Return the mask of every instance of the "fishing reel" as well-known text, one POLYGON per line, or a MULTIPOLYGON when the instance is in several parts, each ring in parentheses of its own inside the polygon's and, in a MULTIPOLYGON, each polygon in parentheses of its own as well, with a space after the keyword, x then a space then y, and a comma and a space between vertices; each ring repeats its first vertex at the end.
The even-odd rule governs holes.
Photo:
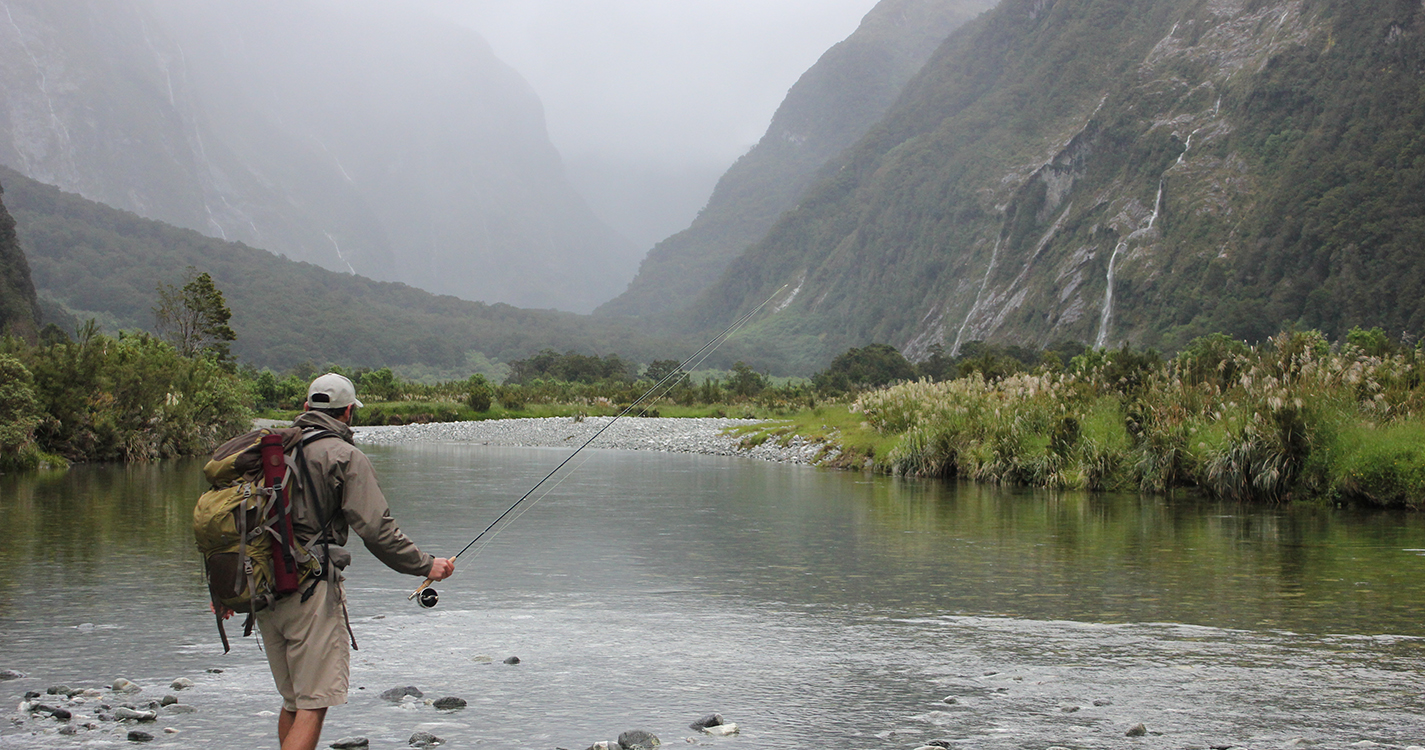
POLYGON ((420 590, 416 596, 416 600, 419 606, 424 609, 430 609, 435 607, 439 599, 439 593, 433 588, 427 587, 420 590))

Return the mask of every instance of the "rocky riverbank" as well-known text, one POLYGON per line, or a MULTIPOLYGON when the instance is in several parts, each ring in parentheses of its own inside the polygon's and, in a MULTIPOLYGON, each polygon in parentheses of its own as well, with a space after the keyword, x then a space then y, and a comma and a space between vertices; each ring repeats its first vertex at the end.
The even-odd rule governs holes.
POLYGON ((772 439, 746 448, 732 431, 739 427, 756 424, 757 420, 722 418, 668 418, 624 417, 614 422, 612 417, 554 417, 367 427, 355 428, 357 443, 393 444, 459 442, 503 446, 578 448, 597 433, 598 437, 590 444, 590 448, 657 451, 743 457, 786 463, 813 464, 830 457, 822 444, 793 437, 784 445, 772 439))

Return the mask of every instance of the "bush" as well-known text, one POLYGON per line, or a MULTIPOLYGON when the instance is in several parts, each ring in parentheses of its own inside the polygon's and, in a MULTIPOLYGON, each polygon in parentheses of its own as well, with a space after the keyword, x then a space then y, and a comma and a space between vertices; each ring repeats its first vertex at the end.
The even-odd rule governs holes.
POLYGON ((473 410, 480 413, 484 413, 490 410, 494 396, 494 389, 485 377, 480 374, 475 374, 468 380, 469 388, 465 403, 473 410))

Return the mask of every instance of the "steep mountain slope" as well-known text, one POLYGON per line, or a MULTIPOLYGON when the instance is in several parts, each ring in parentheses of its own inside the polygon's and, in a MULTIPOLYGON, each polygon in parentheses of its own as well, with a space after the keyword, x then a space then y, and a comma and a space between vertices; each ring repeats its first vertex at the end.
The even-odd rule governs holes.
POLYGON ((569 313, 518 309, 504 304, 491 305, 431 294, 399 283, 386 283, 280 258, 246 245, 218 240, 98 204, 0 167, 0 178, 40 295, 80 319, 95 317, 124 329, 151 329, 158 283, 181 283, 187 267, 211 274, 233 311, 231 323, 239 338, 232 350, 243 362, 282 369, 304 362, 370 366, 424 365, 450 372, 468 371, 473 361, 523 358, 545 347, 599 354, 618 353, 642 362, 674 355, 687 348, 629 332, 626 326, 569 313))
MULTIPOLYGON (((20 245, 15 229, 15 221, 6 208, 4 202, 0 199, 0 333, 33 334, 39 317, 38 302, 28 263, 20 245)), ((3 183, 0 183, 0 197, 4 194, 3 183)))
POLYGON ((0 18, 0 81, 7 92, 0 113, 0 160, 34 177, 117 207, 339 270, 405 282, 468 298, 586 311, 616 292, 631 275, 638 251, 598 221, 565 179, 559 156, 549 142, 538 97, 476 34, 389 4, 324 0, 221 2, 214 0, 136 0, 54 3, 43 0, 4 0, 0 18))
POLYGON ((706 289, 734 258, 763 236, 781 213, 794 205, 823 165, 857 140, 887 111, 900 91, 952 30, 993 5, 993 0, 881 0, 852 35, 826 52, 790 89, 762 140, 723 175, 708 203, 690 227, 653 247, 626 292, 598 308, 600 313, 652 317, 682 306, 692 297, 706 289))
POLYGON ((850 344, 890 342, 919 357, 936 342, 952 349, 975 338, 1039 345, 1068 338, 1107 346, 1126 341, 1169 348, 1211 330, 1257 339, 1293 322, 1339 334, 1354 324, 1421 334, 1425 325, 1425 7, 1415 0, 1359 4, 1336 0, 1009 0, 952 36, 906 90, 891 112, 685 314, 688 327, 707 326, 749 309, 786 284, 768 315, 745 334, 765 350, 813 367, 850 344))

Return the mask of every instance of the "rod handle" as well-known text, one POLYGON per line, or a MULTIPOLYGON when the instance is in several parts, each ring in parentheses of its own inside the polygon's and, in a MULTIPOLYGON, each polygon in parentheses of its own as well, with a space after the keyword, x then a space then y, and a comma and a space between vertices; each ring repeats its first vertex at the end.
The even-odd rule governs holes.
POLYGON ((427 578, 419 587, 408 596, 408 601, 413 600, 424 590, 429 587, 435 582, 434 579, 427 578))

